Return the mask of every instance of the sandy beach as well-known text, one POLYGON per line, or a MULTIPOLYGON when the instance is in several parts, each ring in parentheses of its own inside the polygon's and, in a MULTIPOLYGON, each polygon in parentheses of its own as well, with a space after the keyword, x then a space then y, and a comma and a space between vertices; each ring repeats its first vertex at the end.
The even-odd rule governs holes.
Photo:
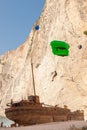
POLYGON ((21 127, 23 126, 19 127, 14 128, 16 127, 10 128, 0 128, 0 130, 12 130, 10 129, 15 130, 70 130, 68 129, 72 127, 75 128, 73 127, 77 128, 81 128, 85 126, 86 128, 87 126, 87 122, 85 121, 68 121, 66 122, 61 122, 49 123, 37 125, 29 126, 23 127, 25 126, 21 127))

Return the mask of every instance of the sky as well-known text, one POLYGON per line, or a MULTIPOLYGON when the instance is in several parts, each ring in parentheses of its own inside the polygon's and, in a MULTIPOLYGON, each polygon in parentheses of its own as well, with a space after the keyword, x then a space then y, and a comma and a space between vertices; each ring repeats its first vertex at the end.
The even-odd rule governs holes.
POLYGON ((7 51, 9 50, 13 50, 17 48, 18 46, 24 42, 29 34, 29 31, 30 33, 32 27, 36 20, 38 20, 39 17, 42 11, 44 4, 45 0, 0 0, 0 55, 1 55, 7 51))

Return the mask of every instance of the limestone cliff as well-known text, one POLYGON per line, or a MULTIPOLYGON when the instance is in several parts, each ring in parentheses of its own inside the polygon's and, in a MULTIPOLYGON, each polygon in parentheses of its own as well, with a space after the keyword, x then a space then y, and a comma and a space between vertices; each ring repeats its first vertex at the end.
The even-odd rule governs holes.
POLYGON ((30 34, 26 41, 19 47, 15 50, 13 51, 9 51, 0 57, 0 114, 4 116, 4 111, 3 111, 7 102, 9 102, 12 97, 14 101, 18 101, 22 99, 23 98, 27 98, 27 96, 33 94, 32 78, 31 69, 31 61, 32 59, 34 70, 35 82, 36 88, 36 92, 40 97, 40 101, 45 103, 54 105, 59 104, 59 106, 67 105, 73 110, 80 109, 84 109, 85 111, 85 118, 87 115, 87 60, 87 36, 83 32, 87 30, 87 1, 85 0, 46 0, 42 13, 39 19, 35 24, 35 25, 39 24, 40 28, 38 31, 35 31, 34 26, 33 26, 30 34), (67 42, 70 45, 69 56, 65 57, 57 56, 53 55, 50 45, 51 40, 59 40, 67 42), (78 48, 79 45, 83 45, 81 49, 78 48))

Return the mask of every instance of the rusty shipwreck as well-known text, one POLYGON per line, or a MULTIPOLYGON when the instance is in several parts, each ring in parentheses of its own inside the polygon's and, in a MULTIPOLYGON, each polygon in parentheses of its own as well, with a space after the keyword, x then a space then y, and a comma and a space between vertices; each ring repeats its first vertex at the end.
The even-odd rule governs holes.
POLYGON ((28 100, 22 100, 18 102, 13 102, 11 99, 11 103, 9 103, 7 104, 7 108, 5 110, 6 117, 11 120, 14 121, 14 122, 19 124, 19 126, 24 125, 24 126, 36 124, 52 122, 62 121, 75 120, 84 120, 84 112, 80 110, 78 110, 73 112, 72 113, 70 109, 68 109, 66 105, 62 108, 57 106, 53 106, 47 105, 43 103, 40 103, 39 98, 40 97, 36 95, 35 88, 34 78, 33 69, 33 64, 31 64, 33 81, 34 95, 28 96, 28 100))

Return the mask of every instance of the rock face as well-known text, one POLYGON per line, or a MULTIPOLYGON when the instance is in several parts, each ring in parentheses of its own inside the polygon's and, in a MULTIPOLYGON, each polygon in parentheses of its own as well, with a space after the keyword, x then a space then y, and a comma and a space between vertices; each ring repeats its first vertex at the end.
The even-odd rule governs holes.
POLYGON ((48 104, 54 105, 59 104, 59 106, 67 105, 67 106, 73 110, 80 109, 84 109, 85 111, 85 119, 87 115, 87 36, 83 32, 87 30, 87 1, 85 0, 46 0, 42 13, 39 19, 35 24, 40 26, 40 30, 35 30, 33 26, 30 34, 26 41, 14 51, 9 51, 0 57, 0 114, 4 116, 4 108, 6 107, 6 103, 9 102, 13 98, 14 101, 18 101, 24 98, 26 99, 28 95, 34 94, 33 93, 32 75, 31 70, 31 59, 33 63, 33 64, 35 83, 36 88, 36 92, 40 97, 40 101, 45 103, 48 104), (69 56, 65 57, 57 56, 53 55, 50 45, 51 40, 58 40, 67 42, 70 46, 69 52, 69 56), (79 49, 79 45, 83 45, 81 49, 79 49))

